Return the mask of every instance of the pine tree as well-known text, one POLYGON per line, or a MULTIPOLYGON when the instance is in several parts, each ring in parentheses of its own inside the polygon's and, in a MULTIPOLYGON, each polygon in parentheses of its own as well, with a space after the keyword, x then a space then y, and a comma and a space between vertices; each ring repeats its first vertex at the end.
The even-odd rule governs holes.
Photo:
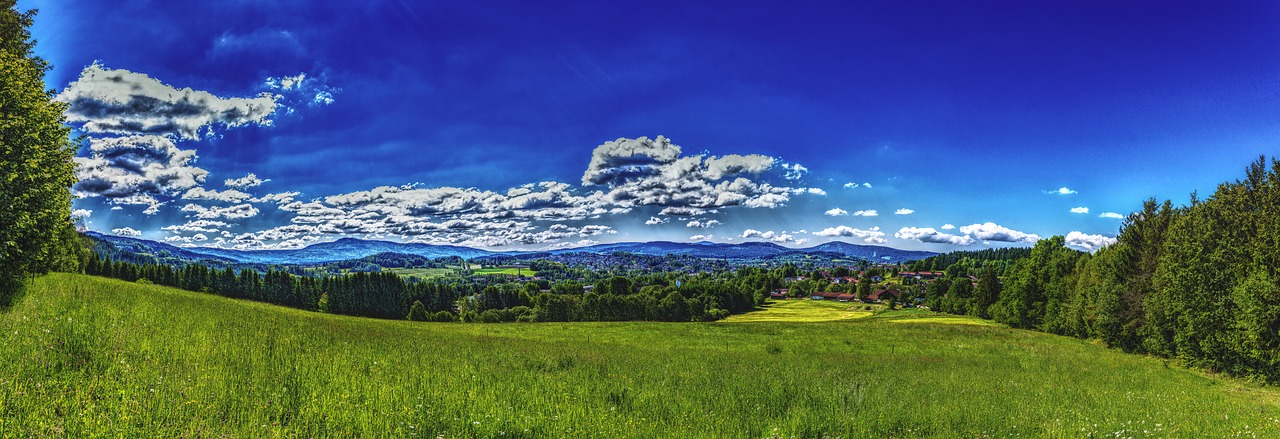
POLYGON ((56 248, 62 237, 61 231, 71 227, 69 187, 75 182, 73 155, 76 149, 63 115, 64 105, 52 101, 55 91, 44 88, 43 75, 50 67, 46 62, 33 54, 34 43, 29 31, 36 11, 18 12, 15 0, 0 0, 0 100, 0 306, 7 306, 20 291, 25 277, 49 271, 57 253, 56 248))

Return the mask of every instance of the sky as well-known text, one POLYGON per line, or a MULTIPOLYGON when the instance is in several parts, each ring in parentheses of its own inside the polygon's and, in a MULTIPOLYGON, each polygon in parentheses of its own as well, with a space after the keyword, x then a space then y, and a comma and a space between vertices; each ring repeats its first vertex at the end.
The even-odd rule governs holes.
POLYGON ((938 252, 1027 245, 1060 234, 1075 248, 1092 251, 1113 241, 1125 217, 1149 197, 1185 204, 1193 191, 1206 198, 1219 183, 1238 179, 1249 162, 1280 148, 1280 4, 1273 2, 840 2, 531 2, 374 0, 352 4, 306 1, 23 1, 19 9, 36 8, 36 53, 54 64, 45 81, 68 106, 67 120, 83 137, 73 213, 91 230, 191 246, 255 249, 295 248, 344 237, 461 245, 490 249, 547 249, 626 241, 772 242, 800 248, 835 240, 938 252))

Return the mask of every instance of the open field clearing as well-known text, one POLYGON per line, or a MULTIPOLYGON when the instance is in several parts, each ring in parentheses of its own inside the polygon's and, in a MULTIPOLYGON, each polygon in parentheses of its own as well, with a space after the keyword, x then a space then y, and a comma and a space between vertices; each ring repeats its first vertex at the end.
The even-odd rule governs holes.
POLYGON ((765 305, 764 310, 731 316, 721 321, 730 323, 749 322, 822 322, 846 320, 871 316, 874 310, 885 308, 881 305, 869 305, 858 303, 827 301, 819 301, 800 299, 772 301, 765 305))
POLYGON ((1007 328, 956 323, 966 318, 887 313, 873 317, 810 323, 784 321, 774 312, 839 312, 792 300, 758 315, 776 320, 703 323, 448 324, 388 321, 326 315, 166 288, 77 275, 56 274, 38 278, 20 302, 0 315, 0 437, 20 437, 608 437, 1280 437, 1280 399, 1274 389, 1252 387, 1069 338, 1007 328))

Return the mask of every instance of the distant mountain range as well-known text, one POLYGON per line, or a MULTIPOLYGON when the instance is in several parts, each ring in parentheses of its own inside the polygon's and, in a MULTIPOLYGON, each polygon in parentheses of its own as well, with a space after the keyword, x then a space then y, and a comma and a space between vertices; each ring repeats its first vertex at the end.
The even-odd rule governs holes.
POLYGON ((588 253, 605 254, 619 252, 658 256, 667 255, 687 255, 704 258, 733 259, 767 258, 791 254, 823 254, 893 263, 924 258, 937 254, 932 252, 901 250, 883 246, 861 245, 842 242, 830 242, 811 247, 794 249, 768 242, 750 242, 735 244, 704 242, 680 243, 663 241, 611 243, 575 248, 541 251, 495 252, 458 246, 405 243, 347 238, 312 245, 302 249, 246 251, 201 247, 180 248, 159 242, 87 232, 88 236, 103 244, 125 252, 165 256, 192 261, 208 260, 225 262, 287 265, 294 264, 314 264, 358 259, 381 253, 398 253, 433 258, 456 256, 471 259, 489 256, 535 256, 542 254, 588 253))

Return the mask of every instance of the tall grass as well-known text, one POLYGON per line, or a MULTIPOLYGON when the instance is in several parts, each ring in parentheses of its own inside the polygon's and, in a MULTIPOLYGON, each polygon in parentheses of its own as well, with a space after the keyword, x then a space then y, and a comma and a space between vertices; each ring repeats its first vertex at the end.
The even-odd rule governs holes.
POLYGON ((1275 390, 1249 387, 1067 338, 990 326, 915 323, 888 315, 827 323, 764 322, 714 323, 441 324, 386 321, 318 314, 166 288, 76 275, 55 274, 38 279, 21 302, 0 316, 0 437, 638 437, 1280 437, 1280 410, 1275 390))

